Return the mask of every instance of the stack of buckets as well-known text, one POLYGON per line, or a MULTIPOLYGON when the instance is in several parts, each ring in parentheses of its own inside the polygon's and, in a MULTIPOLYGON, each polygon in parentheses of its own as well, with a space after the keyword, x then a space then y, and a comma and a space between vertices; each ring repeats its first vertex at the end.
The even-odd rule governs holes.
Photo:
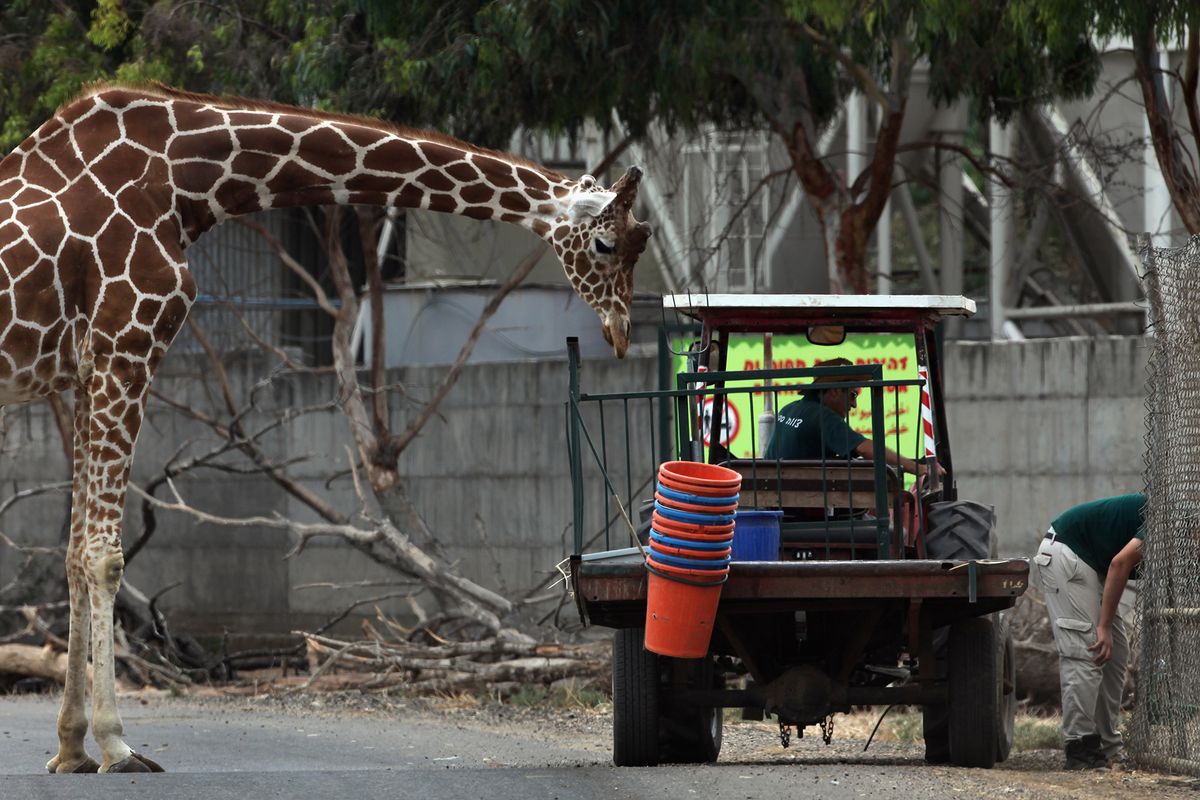
POLYGON ((645 648, 658 654, 680 658, 701 658, 707 653, 722 587, 728 576, 741 476, 735 471, 719 466, 694 462, 675 461, 663 463, 659 468, 647 558, 648 579, 645 648))

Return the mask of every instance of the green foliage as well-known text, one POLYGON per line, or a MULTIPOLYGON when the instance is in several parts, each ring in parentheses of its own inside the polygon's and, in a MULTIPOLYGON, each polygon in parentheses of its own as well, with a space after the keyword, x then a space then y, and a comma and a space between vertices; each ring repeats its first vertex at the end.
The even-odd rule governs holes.
MULTIPOLYGON (((1134 3, 1123 0, 1044 0, 1044 6, 1036 8, 1043 20, 1070 30, 1082 26, 1093 28, 1097 36, 1104 37, 1116 35, 1134 36, 1144 31, 1155 31, 1160 40, 1183 41, 1189 27, 1200 24, 1200 5, 1193 0, 1140 0, 1134 3)), ((1032 6, 1040 6, 1035 0, 1025 0, 1032 6)))
MULTIPOLYGON (((0 67, 18 63, 16 79, 0 91, 4 148, 89 81, 108 78, 158 79, 201 91, 240 93, 440 127, 486 144, 503 144, 520 125, 573 134, 589 118, 608 126, 614 109, 631 134, 642 135, 654 122, 671 131, 709 125, 733 129, 773 122, 782 134, 798 111, 820 129, 853 83, 830 49, 849 53, 879 85, 887 86, 896 41, 908 42, 914 54, 929 57, 932 93, 944 103, 971 92, 981 95, 980 110, 1005 116, 1052 93, 1086 91, 1095 73, 1094 52, 1068 12, 1085 0, 1046 0, 1051 14, 1033 0, 981 4, 972 0, 676 0, 646 4, 640 0, 465 0, 451 4, 434 0, 231 0, 213 5, 171 0, 74 0, 55 4, 12 0, 0 12, 0 28, 11 33, 0 48, 0 67)), ((1109 6, 1109 0, 1091 0, 1090 7, 1109 6)))
POLYGON ((132 26, 131 21, 124 11, 120 0, 100 0, 91 13, 92 24, 87 33, 87 38, 89 42, 106 51, 117 49, 124 43, 132 26))
POLYGON ((1099 74, 1099 55, 1087 29, 1041 15, 1036 0, 1015 0, 1009 3, 977 4, 953 0, 937 0, 926 7, 921 29, 922 49, 941 55, 931 59, 931 93, 936 100, 945 101, 968 94, 975 97, 981 114, 1006 121, 1021 110, 1045 103, 1056 97, 1077 98, 1090 93, 1099 74))

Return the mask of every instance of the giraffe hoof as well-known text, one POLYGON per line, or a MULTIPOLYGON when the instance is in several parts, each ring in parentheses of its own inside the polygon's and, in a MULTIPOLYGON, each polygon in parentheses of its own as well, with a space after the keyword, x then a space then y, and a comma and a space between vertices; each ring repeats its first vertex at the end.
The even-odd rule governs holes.
POLYGON ((47 764, 47 771, 51 774, 71 774, 94 773, 98 772, 99 768, 99 764, 93 759, 87 756, 74 764, 70 764, 63 762, 57 756, 47 764))
POLYGON ((145 756, 134 752, 127 758, 111 765, 103 771, 110 773, 138 773, 165 772, 159 764, 145 756))

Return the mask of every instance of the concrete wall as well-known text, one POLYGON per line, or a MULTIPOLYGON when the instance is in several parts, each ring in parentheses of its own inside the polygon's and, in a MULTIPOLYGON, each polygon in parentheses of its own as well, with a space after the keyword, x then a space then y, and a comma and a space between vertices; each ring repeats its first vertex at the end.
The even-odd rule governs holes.
POLYGON ((1145 369, 1151 340, 1140 337, 1068 338, 1002 343, 957 343, 946 348, 946 394, 950 432, 960 496, 996 506, 1002 555, 1029 556, 1054 517, 1072 505, 1098 497, 1141 490, 1145 431, 1145 369))
MULTIPOLYGON (((464 575, 514 599, 552 580, 555 564, 570 551, 571 491, 566 448, 564 403, 568 384, 565 360, 469 366, 434 417, 400 459, 410 493, 437 539, 418 543, 461 567, 464 575)), ((199 523, 184 514, 160 511, 151 545, 129 564, 127 580, 149 595, 176 584, 159 603, 176 625, 206 632, 283 632, 317 624, 352 600, 404 589, 403 579, 334 539, 315 539, 298 555, 285 559, 295 540, 290 533, 260 527, 232 528, 199 523), (351 588, 300 588, 317 583, 373 583, 351 588)), ((281 375, 268 382, 270 366, 260 360, 230 358, 227 364, 234 397, 255 399, 242 421, 248 431, 265 430, 279 409, 305 409, 291 425, 268 431, 261 441, 272 458, 288 464, 288 474, 348 516, 360 510, 348 469, 348 428, 345 416, 331 405, 335 394, 330 376, 281 375)), ((0 455, 0 503, 23 490, 68 479, 60 437, 46 403, 6 408, 0 455)), ((174 481, 186 501, 212 514, 228 516, 278 515, 315 522, 315 515, 266 478, 206 468, 174 481)), ((205 428, 161 402, 154 402, 139 439, 133 479, 143 486, 169 463, 211 450, 218 442, 205 428)), ((52 546, 62 541, 67 504, 66 489, 21 501, 0 515, 0 531, 22 544, 52 546)), ((161 396, 225 418, 211 371, 193 357, 170 355, 154 384, 161 396)), ((393 431, 399 434, 440 384, 445 366, 391 370, 393 431)), ((593 387, 630 391, 656 385, 656 358, 590 361, 584 374, 593 387)), ((2 592, 23 562, 23 556, 0 541, 0 606, 24 600, 2 592)), ((131 545, 143 532, 140 500, 131 496, 126 505, 124 542, 131 545)), ((219 458, 220 464, 245 467, 246 460, 234 453, 219 458)), ((407 610, 403 600, 382 604, 397 613, 407 610)), ((165 486, 157 496, 171 499, 165 486)))
MULTIPOLYGON (((961 343, 947 346, 946 391, 960 496, 996 505, 1004 554, 1028 555, 1054 516, 1075 502, 1141 488, 1146 340, 1138 338, 1048 340, 1001 344, 961 343)), ((466 575, 513 598, 548 580, 556 563, 571 550, 571 497, 565 433, 566 364, 549 362, 470 366, 435 418, 400 460, 411 493, 438 539, 430 548, 458 564, 466 575)), ((401 588, 397 578, 348 546, 332 540, 314 540, 300 555, 284 559, 294 542, 291 534, 259 528, 232 529, 200 524, 180 514, 159 512, 158 529, 149 547, 129 565, 129 581, 151 595, 179 582, 159 603, 176 625, 200 632, 281 632, 315 625, 356 597, 370 597, 401 588), (351 588, 300 588, 327 582, 374 582, 351 588)), ((292 425, 266 433, 264 441, 274 458, 292 461, 288 472, 347 515, 359 510, 347 469, 347 423, 339 410, 328 407, 333 394, 328 377, 285 375, 267 383, 268 366, 255 360, 229 360, 235 395, 243 398, 256 383, 256 407, 244 419, 251 431, 266 425, 277 408, 310 409, 292 425)), ((57 430, 44 403, 6 410, 0 458, 0 503, 22 490, 66 478, 67 468, 57 430)), ((178 480, 178 489, 193 504, 218 515, 281 514, 309 521, 314 516, 262 477, 207 470, 178 480)), ((174 457, 201 453, 214 442, 203 427, 156 401, 140 439, 134 477, 143 485, 174 457)), ((60 492, 24 500, 0 514, 0 531, 21 543, 54 545, 62 534, 66 500, 60 492)), ((211 411, 220 405, 210 371, 194 359, 171 356, 155 386, 162 395, 211 411)), ((585 363, 584 389, 593 392, 652 388, 657 383, 655 357, 585 363)), ((405 391, 393 393, 394 427, 400 431, 418 406, 438 386, 444 367, 397 369, 388 376, 405 391)), ((622 495, 654 472, 650 415, 643 405, 630 432, 635 456, 628 481, 619 467, 614 480, 622 495)), ((615 512, 593 470, 589 483, 587 531, 599 532, 615 512)), ((0 541, 0 606, 20 600, 3 591, 23 557, 0 541)), ((610 456, 623 446, 620 405, 606 406, 605 430, 610 456)), ((125 542, 131 543, 143 530, 138 500, 127 505, 125 542)), ((613 546, 623 546, 620 526, 613 526, 613 546)), ((232 454, 221 459, 229 465, 245 462, 232 454)), ((596 410, 589 417, 593 431, 600 429, 596 410)))

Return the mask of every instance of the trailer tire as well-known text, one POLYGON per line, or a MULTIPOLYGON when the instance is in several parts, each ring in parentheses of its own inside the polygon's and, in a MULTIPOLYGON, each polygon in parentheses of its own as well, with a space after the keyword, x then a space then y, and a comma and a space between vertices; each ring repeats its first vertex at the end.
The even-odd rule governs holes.
POLYGON ((723 708, 696 708, 682 714, 665 717, 662 721, 664 728, 663 751, 662 761, 670 763, 714 763, 718 760, 723 738, 723 708))
POLYGON ((613 716, 613 761, 616 766, 653 766, 659 763, 659 656, 644 649, 644 627, 619 629, 614 633, 612 674, 613 716))
POLYGON ((991 768, 998 759, 997 733, 1000 722, 1001 679, 997 662, 996 627, 990 618, 982 617, 957 622, 951 626, 948 659, 948 696, 950 761, 957 766, 991 768))
MULTIPOLYGON (((946 702, 926 703, 922 708, 922 730, 925 743, 925 762, 932 764, 942 764, 949 763, 949 714, 946 702)), ((934 676, 937 680, 945 682, 947 674, 947 658, 949 634, 949 627, 940 627, 932 631, 932 648, 935 659, 934 676)))
MULTIPOLYGON (((713 763, 718 760, 723 738, 724 709, 716 707, 682 706, 662 708, 660 748, 660 761, 676 763, 713 763)), ((687 662, 687 686, 704 689, 717 688, 718 678, 713 659, 709 658, 687 662)))
POLYGON ((1006 761, 1010 755, 1014 739, 1015 715, 1017 705, 1015 651, 1009 616, 1003 612, 995 615, 997 633, 995 638, 998 672, 999 714, 997 722, 996 755, 997 762, 1006 761))

